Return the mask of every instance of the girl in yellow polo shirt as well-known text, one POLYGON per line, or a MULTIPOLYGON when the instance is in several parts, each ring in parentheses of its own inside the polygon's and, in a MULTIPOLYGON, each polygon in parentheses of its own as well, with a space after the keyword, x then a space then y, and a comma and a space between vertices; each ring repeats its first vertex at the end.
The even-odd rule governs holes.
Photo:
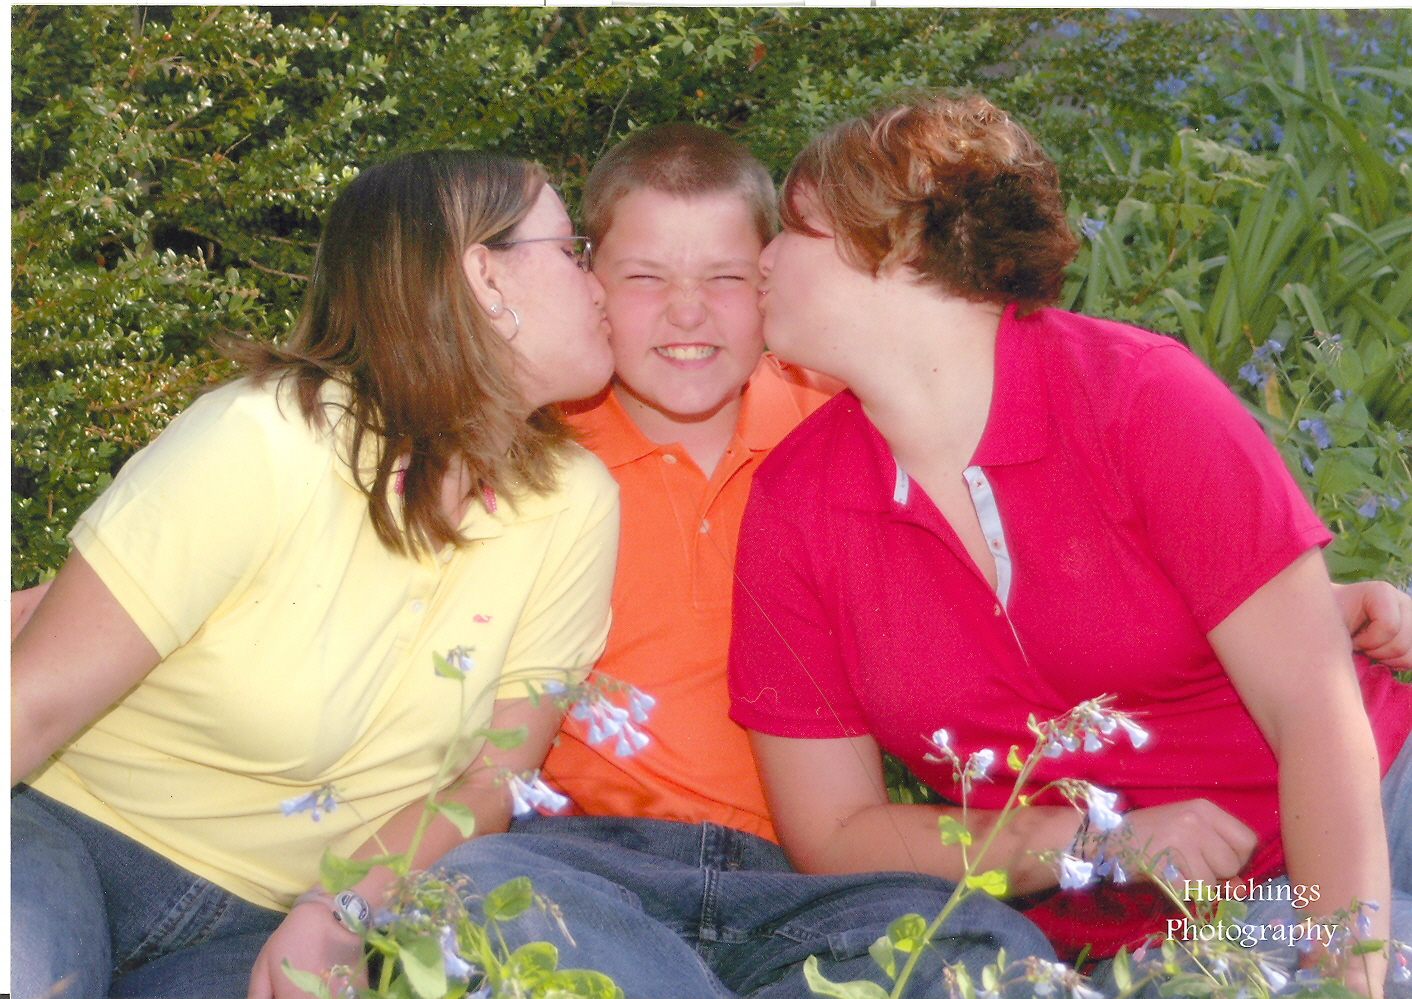
MULTIPOLYGON (((438 767, 463 730, 526 725, 531 736, 516 750, 461 744, 469 780, 446 794, 475 809, 480 833, 506 827, 511 799, 497 773, 537 768, 560 722, 554 706, 528 696, 543 681, 583 675, 604 646, 617 541, 616 486, 601 465, 574 444, 550 404, 594 393, 612 373, 599 285, 586 268, 586 247, 537 166, 457 151, 409 154, 363 171, 331 206, 300 321, 285 347, 231 345, 249 374, 202 397, 127 465, 71 533, 73 551, 12 646, 12 784, 12 987, 15 995, 299 996, 280 962, 317 972, 356 962, 361 946, 317 889, 322 851, 365 857, 406 846, 438 767), (467 678, 461 688, 433 671, 433 653, 457 649, 467 678), (347 806, 327 811, 329 786, 347 806), (314 806, 318 822, 285 811, 314 806)), ((422 867, 461 838, 443 818, 424 837, 416 863, 422 867)), ((391 874, 375 868, 354 891, 376 902, 391 874)))

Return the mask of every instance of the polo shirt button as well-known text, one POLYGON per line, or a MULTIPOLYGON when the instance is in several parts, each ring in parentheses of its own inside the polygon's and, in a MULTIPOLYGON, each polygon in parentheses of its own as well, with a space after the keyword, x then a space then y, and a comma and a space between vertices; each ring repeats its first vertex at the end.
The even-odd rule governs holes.
POLYGON ((997 603, 994 608, 994 616, 1001 616, 1002 612, 1002 608, 1000 604, 997 603))
POLYGON ((421 600, 413 600, 410 605, 411 612, 420 614, 424 609, 424 602, 421 600))
POLYGON ((700 533, 709 533, 710 527, 709 520, 703 519, 699 527, 700 533))
POLYGON ((676 464, 677 460, 676 456, 670 453, 663 454, 663 461, 668 464, 676 464))

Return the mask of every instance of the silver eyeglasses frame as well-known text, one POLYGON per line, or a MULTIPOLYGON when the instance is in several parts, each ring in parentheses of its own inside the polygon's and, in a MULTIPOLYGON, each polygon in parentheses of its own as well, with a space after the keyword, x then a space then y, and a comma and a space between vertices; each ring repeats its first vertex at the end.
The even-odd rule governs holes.
POLYGON ((522 244, 542 242, 571 242, 575 244, 573 251, 578 268, 586 272, 591 271, 592 265, 593 244, 589 237, 579 235, 558 237, 539 237, 483 243, 487 248, 504 248, 522 244))

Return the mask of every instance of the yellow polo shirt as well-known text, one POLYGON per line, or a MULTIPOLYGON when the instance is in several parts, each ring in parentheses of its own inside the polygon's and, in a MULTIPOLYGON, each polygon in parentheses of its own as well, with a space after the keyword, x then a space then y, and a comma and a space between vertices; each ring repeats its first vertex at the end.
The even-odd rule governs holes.
POLYGON ((460 527, 471 544, 416 559, 392 554, 378 540, 346 460, 346 425, 331 433, 311 430, 291 393, 241 380, 201 398, 126 466, 72 532, 71 541, 163 657, 153 672, 34 775, 33 786, 254 903, 282 908, 314 882, 325 846, 346 856, 397 810, 424 796, 454 737, 486 723, 494 698, 525 696, 527 682, 585 674, 605 645, 618 535, 617 487, 600 462, 576 447, 567 459, 555 494, 471 505, 460 527), (280 803, 327 784, 346 802, 314 822, 307 812, 285 817, 280 803), (463 682, 436 675, 432 656, 466 646, 473 662, 463 682))

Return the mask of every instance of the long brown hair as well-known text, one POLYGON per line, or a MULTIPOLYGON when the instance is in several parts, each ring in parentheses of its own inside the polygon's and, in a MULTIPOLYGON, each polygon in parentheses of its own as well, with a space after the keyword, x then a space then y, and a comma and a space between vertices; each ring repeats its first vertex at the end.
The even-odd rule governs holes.
POLYGON ((474 243, 503 240, 531 209, 547 179, 538 165, 495 155, 446 150, 412 153, 369 167, 348 185, 329 209, 301 316, 284 346, 226 342, 224 351, 242 363, 257 382, 272 376, 293 378, 303 416, 318 430, 329 427, 326 381, 346 387, 347 402, 334 415, 352 421, 351 450, 347 456, 379 537, 390 550, 409 555, 464 541, 440 502, 443 479, 457 463, 465 471, 469 497, 493 493, 510 502, 524 489, 544 493, 553 488, 570 433, 552 406, 524 418, 525 404, 515 375, 516 357, 472 294, 461 267, 463 252, 474 243), (363 467, 376 465, 368 482, 363 467))

